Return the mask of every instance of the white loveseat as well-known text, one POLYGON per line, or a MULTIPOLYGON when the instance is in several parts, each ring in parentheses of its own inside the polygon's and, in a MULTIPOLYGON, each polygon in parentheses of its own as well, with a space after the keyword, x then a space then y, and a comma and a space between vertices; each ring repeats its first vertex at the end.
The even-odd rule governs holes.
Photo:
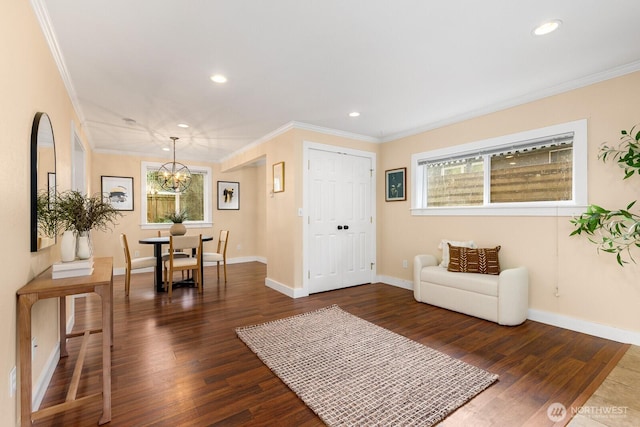
POLYGON ((436 257, 432 255, 417 255, 414 259, 414 297, 418 301, 492 321, 502 325, 518 325, 526 320, 528 309, 528 270, 524 267, 505 269, 498 275, 449 271, 444 267, 439 266, 436 257))

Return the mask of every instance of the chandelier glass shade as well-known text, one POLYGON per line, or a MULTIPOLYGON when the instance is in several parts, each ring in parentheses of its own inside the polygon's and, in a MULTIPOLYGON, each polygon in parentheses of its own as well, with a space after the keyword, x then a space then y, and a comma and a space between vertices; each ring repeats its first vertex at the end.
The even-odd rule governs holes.
POLYGON ((163 190, 175 193, 180 193, 186 191, 191 182, 191 173, 187 166, 175 161, 175 141, 180 138, 176 137, 170 137, 173 142, 173 162, 169 162, 164 164, 159 168, 157 177, 158 183, 163 190))

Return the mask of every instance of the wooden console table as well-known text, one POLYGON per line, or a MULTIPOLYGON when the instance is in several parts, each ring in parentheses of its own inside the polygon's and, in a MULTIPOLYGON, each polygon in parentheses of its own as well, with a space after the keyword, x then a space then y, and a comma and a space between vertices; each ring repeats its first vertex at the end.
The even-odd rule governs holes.
POLYGON ((113 262, 112 258, 95 258, 93 275, 52 280, 50 268, 17 291, 18 303, 18 339, 19 343, 21 422, 21 426, 31 426, 32 422, 100 399, 103 401, 103 413, 97 424, 101 425, 111 421, 111 348, 113 341, 113 262), (45 298, 59 298, 60 336, 60 357, 68 356, 66 345, 67 338, 83 336, 83 341, 66 398, 65 402, 32 412, 32 383, 31 346, 32 335, 31 316, 31 308, 37 301, 45 298), (102 303, 102 328, 71 334, 66 334, 66 296, 92 292, 100 295, 102 303), (77 392, 88 340, 90 334, 102 332, 102 392, 76 399, 77 392))

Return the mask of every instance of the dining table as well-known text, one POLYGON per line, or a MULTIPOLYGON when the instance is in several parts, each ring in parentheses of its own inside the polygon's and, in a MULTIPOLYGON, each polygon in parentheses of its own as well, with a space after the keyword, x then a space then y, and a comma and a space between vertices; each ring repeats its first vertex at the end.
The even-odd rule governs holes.
MULTIPOLYGON (((168 245, 170 241, 170 236, 163 236, 159 237, 149 237, 138 240, 140 244, 154 244, 154 255, 156 259, 156 264, 154 280, 156 292, 164 292, 162 274, 163 269, 162 260, 162 245, 168 245)), ((201 254, 201 267, 200 276, 202 279, 202 285, 204 288, 202 253, 201 254)), ((202 235, 202 241, 212 241, 214 237, 210 236, 202 235)))

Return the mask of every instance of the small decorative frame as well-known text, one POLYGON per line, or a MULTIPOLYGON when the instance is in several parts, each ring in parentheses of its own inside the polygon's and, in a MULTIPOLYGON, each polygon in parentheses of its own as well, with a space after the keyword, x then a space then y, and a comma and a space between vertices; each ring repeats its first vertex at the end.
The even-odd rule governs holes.
POLYGON ((280 192, 284 192, 285 188, 285 166, 284 162, 281 162, 273 164, 273 192, 276 193, 280 192))
POLYGON ((239 182, 221 181, 217 181, 217 190, 218 194, 217 199, 217 210, 239 210, 240 190, 240 186, 239 182))
POLYGON ((406 168, 395 168, 397 169, 385 170, 385 201, 402 201, 406 200, 406 168))
POLYGON ((123 211, 134 211, 134 200, 133 177, 105 176, 101 176, 101 192, 103 196, 116 210, 123 211))

